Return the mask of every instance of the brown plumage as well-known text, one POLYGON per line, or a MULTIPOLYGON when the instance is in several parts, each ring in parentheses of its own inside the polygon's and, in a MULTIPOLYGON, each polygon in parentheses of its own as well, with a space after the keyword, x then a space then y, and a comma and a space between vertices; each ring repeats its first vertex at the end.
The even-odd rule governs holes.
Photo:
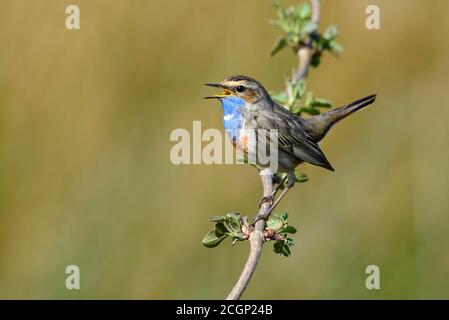
POLYGON ((317 143, 322 140, 329 130, 337 123, 351 114, 358 111, 374 102, 376 98, 376 95, 371 95, 360 99, 349 104, 309 118, 304 120, 304 128, 313 140, 317 143))
MULTIPOLYGON (((234 123, 235 128, 224 125, 226 129, 235 132, 231 129, 238 129, 239 131, 264 129, 277 131, 278 135, 277 145, 278 149, 278 171, 287 173, 289 188, 296 182, 295 169, 300 163, 305 162, 334 171, 332 166, 320 148, 318 144, 335 124, 349 115, 375 102, 376 95, 371 95, 353 102, 349 104, 309 118, 303 118, 278 105, 272 100, 267 91, 258 81, 246 76, 231 76, 220 82, 207 85, 224 89, 224 93, 206 98, 217 98, 221 101, 224 108, 231 108, 241 120, 234 123)), ((237 145, 240 140, 236 139, 237 145)), ((234 117, 234 113, 229 116, 234 117)))

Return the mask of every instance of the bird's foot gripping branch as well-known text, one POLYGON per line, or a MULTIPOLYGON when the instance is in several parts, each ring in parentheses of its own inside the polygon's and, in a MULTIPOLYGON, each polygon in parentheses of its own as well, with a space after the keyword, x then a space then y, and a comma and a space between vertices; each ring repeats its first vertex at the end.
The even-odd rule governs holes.
MULTIPOLYGON (((254 230, 254 226, 248 223, 247 217, 239 215, 241 213, 229 213, 224 216, 215 216, 210 218, 210 221, 215 222, 215 227, 203 239, 203 245, 209 248, 213 248, 219 245, 222 241, 228 237, 232 239, 232 245, 239 241, 249 240, 251 234, 254 230)), ((295 234, 297 230, 288 223, 288 213, 284 212, 278 215, 273 215, 268 218, 265 228, 263 232, 264 241, 274 241, 273 249, 275 253, 283 255, 287 257, 291 254, 290 248, 294 243, 293 239, 289 237, 289 234, 295 234)))

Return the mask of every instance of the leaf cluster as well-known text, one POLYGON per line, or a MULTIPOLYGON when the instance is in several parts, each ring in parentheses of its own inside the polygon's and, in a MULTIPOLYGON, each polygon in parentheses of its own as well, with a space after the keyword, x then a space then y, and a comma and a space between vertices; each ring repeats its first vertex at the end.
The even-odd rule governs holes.
MULTIPOLYGON (((217 247, 222 241, 228 237, 232 238, 232 244, 234 244, 238 241, 243 241, 248 239, 254 228, 248 224, 246 217, 242 217, 239 213, 229 213, 224 216, 215 216, 210 218, 210 221, 215 223, 214 229, 207 233, 202 242, 205 247, 210 248, 217 247)), ((271 240, 275 241, 273 248, 276 253, 281 254, 287 257, 291 254, 290 247, 295 243, 287 234, 293 234, 297 232, 296 228, 288 224, 288 214, 284 212, 279 215, 273 215, 267 220, 264 232, 264 236, 267 241, 271 240)))
POLYGON ((306 85, 305 81, 301 79, 297 81, 287 78, 285 82, 286 88, 286 92, 272 92, 271 95, 272 99, 292 112, 298 115, 302 115, 304 113, 311 115, 311 116, 321 114, 319 108, 324 108, 328 109, 332 107, 332 102, 329 100, 321 98, 317 98, 312 91, 306 91, 306 85))
POLYGON ((250 227, 247 221, 246 217, 242 217, 239 213, 229 213, 224 216, 215 216, 210 218, 209 220, 216 223, 214 229, 207 233, 202 242, 203 245, 208 248, 213 248, 219 245, 222 241, 228 237, 232 238, 232 242, 234 245, 236 241, 242 241, 248 239, 249 235, 250 227))
MULTIPOLYGON (((312 8, 308 2, 301 3, 297 5, 290 6, 286 8, 282 8, 279 0, 274 0, 274 6, 277 11, 278 19, 270 21, 273 25, 279 26, 282 29, 283 33, 276 41, 274 46, 271 51, 271 56, 273 56, 285 48, 291 48, 296 55, 302 47, 308 47, 312 53, 310 65, 317 68, 320 64, 323 53, 327 51, 335 55, 343 51, 343 49, 336 39, 339 34, 338 28, 333 25, 328 26, 323 33, 319 33, 317 24, 312 19, 312 8)), ((300 115, 304 113, 313 116, 321 113, 319 108, 329 108, 333 105, 329 100, 315 97, 314 93, 310 91, 306 91, 306 83, 304 79, 296 80, 292 77, 285 80, 286 91, 280 92, 273 92, 272 95, 273 100, 282 105, 295 114, 300 115)))
POLYGON ((288 212, 283 212, 279 215, 271 215, 266 224, 266 229, 271 239, 275 240, 273 247, 274 253, 281 254, 287 257, 291 254, 290 248, 294 243, 293 239, 288 236, 290 234, 294 234, 297 232, 296 228, 288 224, 288 212))
POLYGON ((278 19, 269 21, 270 23, 281 28, 283 34, 278 37, 271 51, 271 56, 273 56, 285 48, 290 47, 296 55, 300 47, 307 46, 315 50, 315 55, 312 60, 312 66, 316 67, 319 65, 321 54, 326 51, 336 54, 341 53, 344 48, 335 40, 339 34, 338 28, 333 25, 328 26, 322 34, 318 32, 318 24, 312 20, 312 8, 308 2, 301 3, 295 6, 290 6, 285 9, 281 7, 279 0, 275 0, 273 3, 278 15, 278 19))

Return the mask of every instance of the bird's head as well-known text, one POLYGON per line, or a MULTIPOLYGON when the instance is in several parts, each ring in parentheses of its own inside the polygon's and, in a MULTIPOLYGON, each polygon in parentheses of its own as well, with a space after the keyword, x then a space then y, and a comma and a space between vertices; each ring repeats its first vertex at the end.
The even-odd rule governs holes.
POLYGON ((218 99, 222 100, 229 99, 239 99, 246 104, 254 104, 260 101, 267 100, 271 100, 270 96, 264 87, 256 80, 252 78, 246 76, 238 75, 228 77, 221 82, 215 83, 209 83, 205 85, 223 89, 223 92, 221 93, 206 97, 206 99, 218 99))

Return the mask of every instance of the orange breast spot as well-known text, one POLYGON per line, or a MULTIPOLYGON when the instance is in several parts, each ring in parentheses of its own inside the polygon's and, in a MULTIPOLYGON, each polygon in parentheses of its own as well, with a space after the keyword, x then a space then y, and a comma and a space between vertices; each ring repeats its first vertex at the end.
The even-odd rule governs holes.
POLYGON ((240 137, 233 143, 236 148, 244 152, 247 152, 248 149, 249 139, 248 135, 242 130, 240 133, 240 137))
POLYGON ((243 149, 245 149, 246 150, 248 146, 248 136, 245 134, 244 134, 241 139, 241 141, 243 149))

